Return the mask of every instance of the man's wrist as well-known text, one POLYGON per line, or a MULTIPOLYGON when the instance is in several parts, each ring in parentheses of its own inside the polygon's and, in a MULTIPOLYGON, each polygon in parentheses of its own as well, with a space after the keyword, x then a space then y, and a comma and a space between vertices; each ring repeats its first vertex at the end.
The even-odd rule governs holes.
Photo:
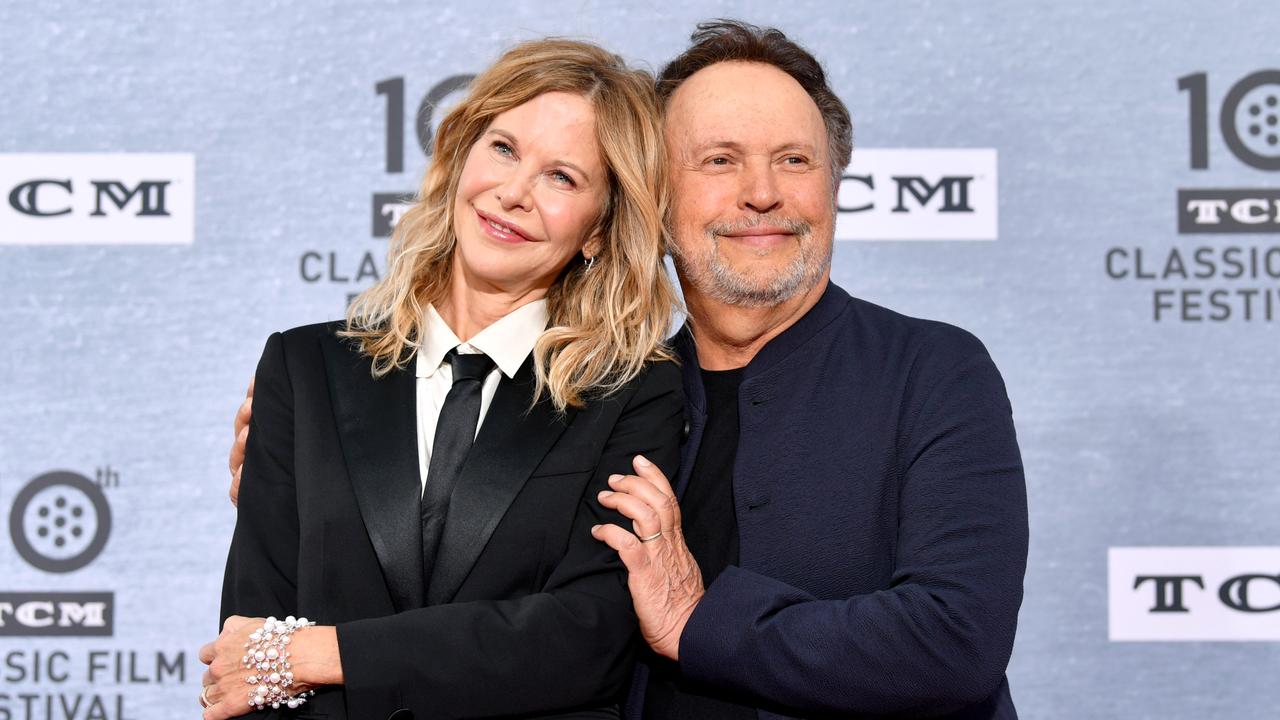
POLYGON ((705 594, 705 590, 700 590, 688 603, 673 626, 668 642, 664 643, 662 647, 656 649, 658 654, 674 661, 679 661, 680 642, 688 622, 701 599, 705 594))

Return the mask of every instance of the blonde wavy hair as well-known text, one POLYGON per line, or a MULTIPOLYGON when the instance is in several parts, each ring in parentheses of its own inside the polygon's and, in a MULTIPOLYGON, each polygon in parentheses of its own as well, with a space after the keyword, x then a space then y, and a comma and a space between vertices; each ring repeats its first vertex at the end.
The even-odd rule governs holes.
POLYGON ((550 322, 534 348, 537 399, 546 393, 559 411, 582 405, 585 398, 607 396, 635 377, 648 362, 673 357, 664 343, 678 301, 662 261, 665 237, 663 220, 668 204, 667 174, 653 78, 646 72, 628 68, 619 57, 589 43, 555 38, 526 42, 511 48, 472 82, 467 97, 443 119, 435 136, 433 157, 413 206, 401 217, 392 236, 385 277, 350 303, 343 335, 355 340, 372 361, 374 377, 408 365, 425 334, 425 307, 443 299, 450 288, 452 255, 456 244, 453 207, 459 178, 469 152, 496 116, 551 91, 569 92, 589 100, 594 110, 595 135, 608 173, 608 195, 594 229, 599 231, 601 244, 592 267, 573 259, 547 293, 550 322))

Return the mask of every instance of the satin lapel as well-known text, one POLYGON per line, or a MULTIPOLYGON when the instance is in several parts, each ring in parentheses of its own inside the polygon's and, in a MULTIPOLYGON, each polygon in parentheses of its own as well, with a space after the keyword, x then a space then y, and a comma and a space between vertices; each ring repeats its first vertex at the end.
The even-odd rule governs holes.
POLYGON ((458 591, 505 513, 530 476, 572 419, 574 411, 571 407, 563 417, 545 399, 530 409, 529 402, 534 390, 533 362, 529 358, 513 379, 503 379, 488 410, 452 495, 435 565, 427 592, 427 605, 449 602, 458 591))
POLYGON ((399 611, 423 607, 424 577, 421 544, 420 502, 421 486, 417 447, 415 376, 411 369, 397 369, 376 380, 370 375, 370 359, 356 354, 340 341, 324 343, 330 391, 342 449, 362 517, 376 553, 395 606, 399 611))

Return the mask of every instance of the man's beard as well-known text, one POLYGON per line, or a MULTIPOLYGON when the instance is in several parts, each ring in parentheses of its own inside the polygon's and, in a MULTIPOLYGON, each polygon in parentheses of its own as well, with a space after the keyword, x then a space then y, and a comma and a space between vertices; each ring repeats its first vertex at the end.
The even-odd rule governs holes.
MULTIPOLYGON (((707 226, 704 231, 711 243, 707 250, 684 254, 676 241, 671 243, 672 258, 681 275, 700 292, 715 300, 728 305, 755 307, 778 305, 813 287, 830 265, 832 243, 825 243, 819 249, 812 241, 810 224, 801 220, 788 218, 775 219, 765 216, 736 223, 720 223, 707 226), (763 225, 779 227, 793 234, 798 245, 795 257, 784 267, 765 278, 755 279, 734 269, 720 253, 721 237, 763 225)), ((772 249, 762 248, 755 253, 764 258, 772 249)))

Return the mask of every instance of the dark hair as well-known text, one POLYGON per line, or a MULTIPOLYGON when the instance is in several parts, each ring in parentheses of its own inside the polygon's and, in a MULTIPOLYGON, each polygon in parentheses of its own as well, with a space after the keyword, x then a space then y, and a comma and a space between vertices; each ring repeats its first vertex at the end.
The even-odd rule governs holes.
POLYGON ((700 23, 691 37, 693 45, 665 66, 657 78, 657 92, 660 106, 665 110, 671 96, 682 83, 698 71, 717 63, 735 61, 764 63, 777 68, 792 77, 806 92, 818 107, 827 131, 829 156, 832 164, 833 182, 837 183, 849 161, 852 149, 852 124, 848 110, 828 85, 824 70, 813 55, 775 28, 764 28, 738 20, 718 19, 700 23))

